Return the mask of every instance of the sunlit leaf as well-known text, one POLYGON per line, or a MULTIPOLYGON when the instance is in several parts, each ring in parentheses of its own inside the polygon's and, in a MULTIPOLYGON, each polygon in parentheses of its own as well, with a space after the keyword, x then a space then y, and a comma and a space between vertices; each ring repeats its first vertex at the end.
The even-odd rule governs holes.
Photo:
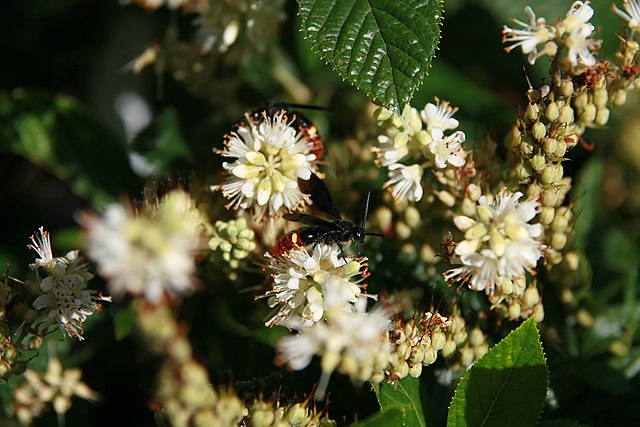
POLYGON ((360 0, 350 1, 328 0, 299 0, 300 14, 302 18, 302 28, 314 49, 343 78, 386 107, 398 112, 409 102, 426 75, 439 40, 442 15, 442 2, 438 0, 360 0))

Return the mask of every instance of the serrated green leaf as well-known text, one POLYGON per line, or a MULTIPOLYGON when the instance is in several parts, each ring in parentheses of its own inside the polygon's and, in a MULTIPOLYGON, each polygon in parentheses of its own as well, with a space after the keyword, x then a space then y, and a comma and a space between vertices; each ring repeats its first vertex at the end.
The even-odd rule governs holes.
POLYGON ((378 427, 397 426, 406 425, 402 423, 404 419, 403 412, 398 408, 391 408, 385 411, 381 411, 370 417, 362 421, 357 421, 352 424, 351 423, 351 427, 378 427))
POLYGON ((426 75, 439 40, 442 17, 442 2, 438 0, 358 0, 350 1, 328 0, 299 0, 299 11, 302 18, 302 29, 317 53, 344 79, 362 90, 370 97, 399 114, 405 104, 409 102, 426 75))
POLYGON ((447 427, 470 426, 532 426, 536 424, 545 399, 548 376, 544 355, 534 318, 530 318, 517 328, 473 365, 466 373, 458 386, 449 410, 447 427))
POLYGON ((422 427, 426 426, 425 417, 420 397, 420 379, 407 376, 401 381, 394 385, 383 383, 376 392, 381 411, 367 421, 375 424, 362 424, 367 426, 371 425, 375 426, 390 425, 400 425, 408 427, 417 426, 422 427), (384 415, 388 412, 392 412, 394 418, 399 410, 401 415, 400 422, 391 424, 381 424, 382 420, 388 421, 391 415, 384 415))

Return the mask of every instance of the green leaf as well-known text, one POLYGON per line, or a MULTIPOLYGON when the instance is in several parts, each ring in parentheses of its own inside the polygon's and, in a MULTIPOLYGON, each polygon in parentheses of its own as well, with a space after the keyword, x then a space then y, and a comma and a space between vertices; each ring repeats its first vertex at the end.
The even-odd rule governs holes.
POLYGON ((180 127, 180 123, 175 108, 171 107, 167 107, 155 118, 149 126, 136 136, 132 144, 132 150, 144 156, 153 166, 157 170, 155 175, 167 176, 171 176, 171 167, 177 160, 191 160, 193 156, 185 140, 180 127))
POLYGON ((317 53, 345 80, 364 91, 367 95, 399 114, 404 106, 409 102, 426 75, 439 40, 442 17, 442 0, 358 0, 350 1, 328 0, 299 0, 300 14, 302 18, 302 29, 317 53))
POLYGON ((132 303, 127 308, 120 310, 115 314, 114 319, 114 335, 116 340, 120 341, 128 337, 133 331, 135 327, 137 313, 132 303))
POLYGON ((359 425, 373 426, 400 425, 408 427, 415 426, 423 427, 426 426, 425 417, 420 397, 420 379, 407 376, 401 381, 394 385, 383 383, 376 392, 381 411, 376 414, 359 425))
POLYGON ((91 200, 95 206, 104 205, 118 196, 139 187, 139 181, 131 169, 122 143, 109 135, 108 131, 92 118, 76 100, 70 97, 42 92, 32 92, 21 89, 15 89, 10 93, 0 92, 0 148, 20 155, 66 182, 77 195, 91 200))
POLYGON ((548 377, 544 354, 534 319, 530 318, 489 351, 466 372, 456 391, 449 410, 447 427, 468 426, 532 426, 536 424, 545 399, 548 377))

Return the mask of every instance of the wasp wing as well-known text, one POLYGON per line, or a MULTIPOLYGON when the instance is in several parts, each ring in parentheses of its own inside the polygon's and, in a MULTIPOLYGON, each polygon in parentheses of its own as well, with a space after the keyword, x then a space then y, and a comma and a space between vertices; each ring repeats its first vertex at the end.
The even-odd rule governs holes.
POLYGON ((331 225, 331 222, 325 220, 314 216, 302 213, 290 213, 282 216, 286 219, 293 222, 300 222, 307 225, 314 226, 324 226, 331 225))
POLYGON ((328 189, 323 181, 316 175, 312 173, 309 180, 298 179, 299 186, 303 192, 309 194, 315 207, 319 210, 331 216, 336 219, 342 219, 332 200, 328 189))

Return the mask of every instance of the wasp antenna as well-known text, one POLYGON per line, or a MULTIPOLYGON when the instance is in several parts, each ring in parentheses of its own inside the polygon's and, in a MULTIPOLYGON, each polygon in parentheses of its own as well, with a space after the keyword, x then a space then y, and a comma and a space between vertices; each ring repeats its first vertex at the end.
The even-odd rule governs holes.
POLYGON ((383 234, 374 232, 366 232, 365 235, 375 236, 379 237, 386 238, 387 236, 383 234))
POLYGON ((368 212, 370 200, 370 196, 371 192, 369 191, 367 195, 367 199, 366 200, 364 216, 362 221, 362 225, 363 227, 365 223, 368 215, 368 212))

